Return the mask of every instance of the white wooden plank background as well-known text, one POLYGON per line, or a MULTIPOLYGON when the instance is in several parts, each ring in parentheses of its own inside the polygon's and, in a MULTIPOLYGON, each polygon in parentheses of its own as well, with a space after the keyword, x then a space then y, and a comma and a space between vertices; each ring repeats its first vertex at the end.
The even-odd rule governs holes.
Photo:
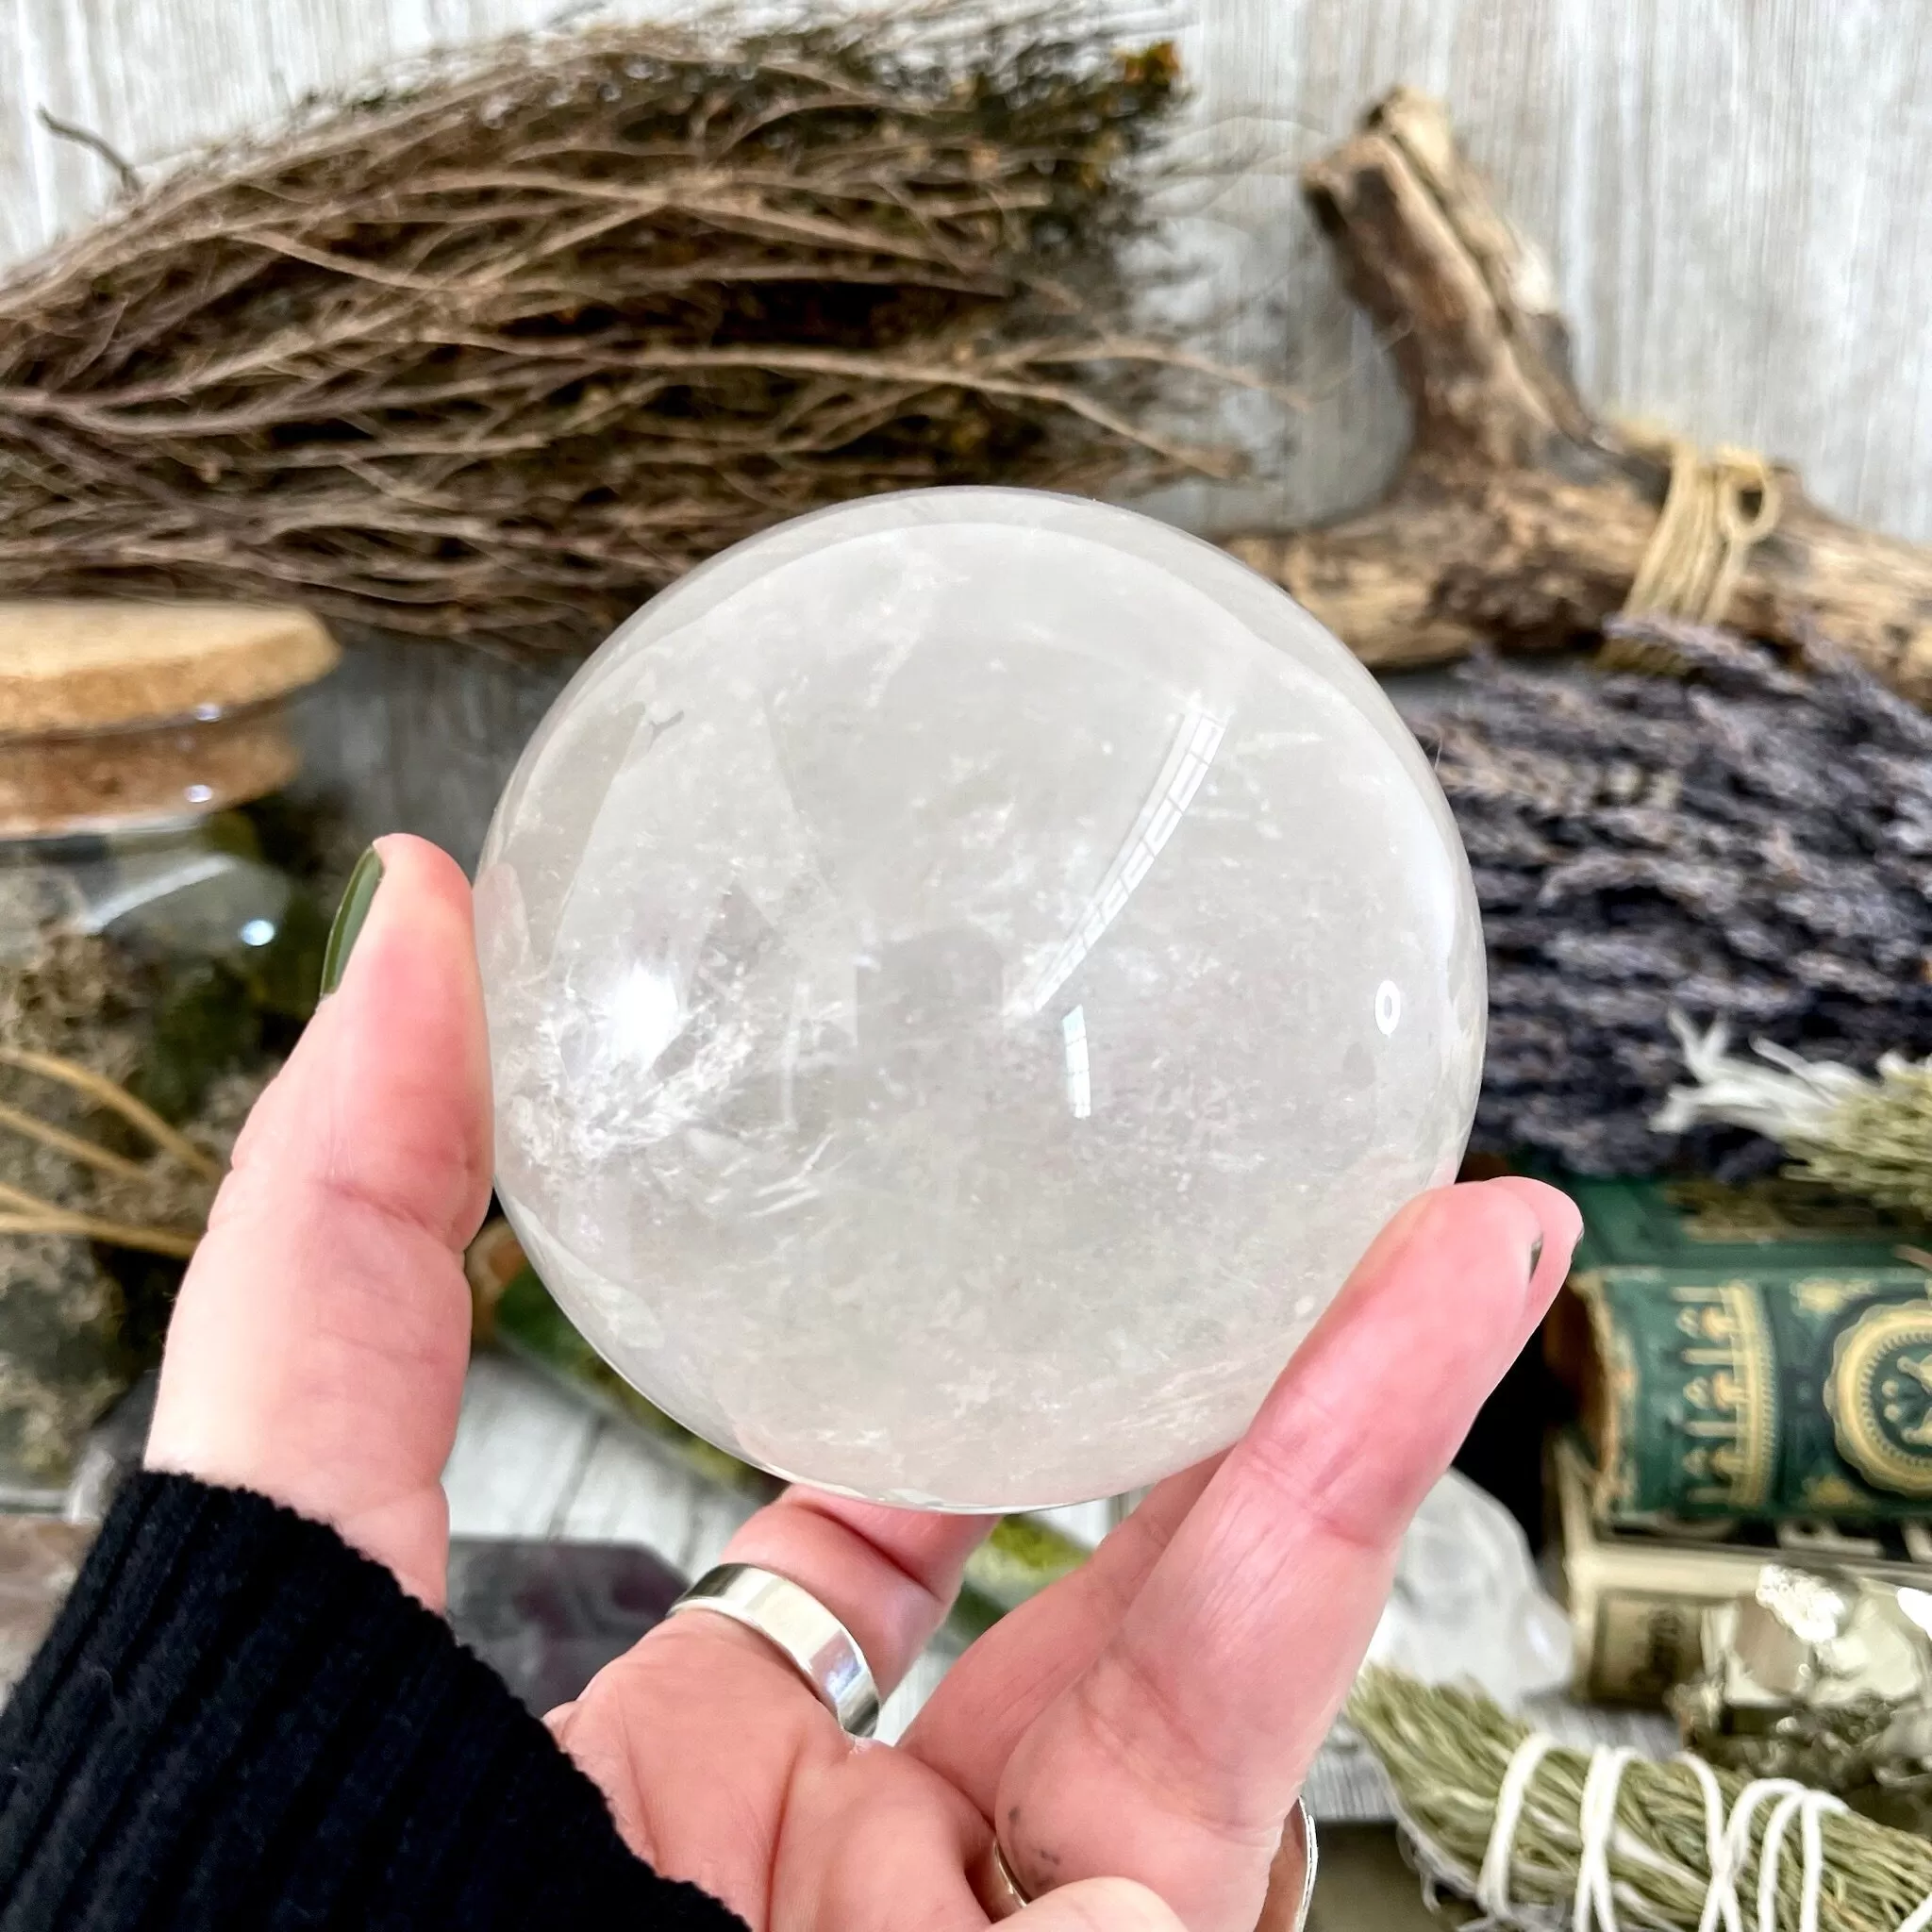
MULTIPOLYGON (((689 1574, 713 1565, 727 1538, 749 1512, 750 1504, 711 1485, 634 1426, 611 1419, 512 1357, 482 1353, 472 1362, 458 1436, 445 1474, 454 1534, 478 1537, 552 1535, 574 1541, 647 1543, 689 1574)), ((1040 1512, 1041 1519, 1091 1546, 1111 1526, 1108 1505, 1095 1502, 1040 1512)))
MULTIPOLYGON (((1823 502, 1890 529, 1932 539, 1932 9, 1917 0, 1144 0, 1147 20, 1175 29, 1195 85, 1197 153, 1239 169, 1190 233, 1211 269, 1204 291, 1244 311, 1224 343, 1318 381, 1355 367, 1305 418, 1281 474, 1248 501, 1195 491, 1174 506, 1189 521, 1224 520, 1248 506, 1306 515, 1370 493, 1401 447, 1403 413, 1294 197, 1294 166, 1343 132, 1365 101, 1401 78, 1441 92, 1522 225, 1552 254, 1588 391, 1616 408, 1668 419, 1709 440, 1751 441, 1802 463, 1823 502)), ((47 134, 38 108, 91 127, 143 164, 271 116, 305 95, 415 51, 554 17, 558 0, 0 0, 0 43, 11 46, 0 112, 0 262, 20 258, 101 208, 114 184, 100 159, 47 134)))

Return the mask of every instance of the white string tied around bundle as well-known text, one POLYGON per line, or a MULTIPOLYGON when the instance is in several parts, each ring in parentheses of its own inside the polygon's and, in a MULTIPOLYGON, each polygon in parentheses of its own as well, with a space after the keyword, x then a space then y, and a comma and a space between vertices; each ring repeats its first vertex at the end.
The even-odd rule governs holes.
MULTIPOLYGON (((1837 1796, 1787 1778, 1757 1779, 1745 1785, 1727 1813, 1721 1787, 1709 1765, 1688 1753, 1674 1758, 1695 1776, 1705 1800, 1709 1881, 1697 1932, 1778 1932, 1778 1880, 1790 1824, 1797 1823, 1801 1858, 1798 1932, 1818 1932, 1824 1869, 1823 1817, 1848 1809, 1837 1796), (1747 1924, 1739 1890, 1751 1858, 1753 1823, 1765 1805, 1770 1805, 1759 1849, 1755 1917, 1747 1924)), ((1623 1932, 1609 1860, 1617 1832, 1616 1810, 1624 1773, 1640 1755, 1628 1748, 1599 1746, 1591 1757, 1579 1805, 1580 1850, 1570 1932, 1623 1932)), ((1536 1771, 1557 1741, 1547 1733, 1534 1732, 1523 1738, 1505 1771, 1474 1895, 1487 1925, 1503 1926, 1521 1920, 1508 1887, 1517 1834, 1536 1771)), ((1895 1932, 1927 1932, 1932 1925, 1932 1894, 1903 1920, 1895 1932)), ((1627 1857, 1633 1849, 1627 1840, 1617 1848, 1627 1857)), ((1656 1923, 1646 1910, 1641 1923, 1656 1923)))

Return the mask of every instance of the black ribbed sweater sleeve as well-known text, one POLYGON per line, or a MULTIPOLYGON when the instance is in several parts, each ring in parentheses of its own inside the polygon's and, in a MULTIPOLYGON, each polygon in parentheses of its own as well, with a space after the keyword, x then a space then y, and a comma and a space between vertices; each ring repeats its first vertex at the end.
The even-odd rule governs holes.
POLYGON ((660 1878, 624 1847, 599 1792, 494 1674, 384 1571, 325 1528, 258 1496, 171 1475, 141 1475, 125 1486, 58 1621, 0 1718, 0 1929, 68 1932, 282 1932, 282 1928, 624 1927, 624 1932, 742 1932, 741 1922, 704 1892, 660 1878))

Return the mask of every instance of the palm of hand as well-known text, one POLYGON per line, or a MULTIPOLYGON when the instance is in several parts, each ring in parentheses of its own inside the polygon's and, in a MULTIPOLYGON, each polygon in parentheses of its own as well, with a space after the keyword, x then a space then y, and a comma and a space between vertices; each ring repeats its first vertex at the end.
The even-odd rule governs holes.
MULTIPOLYGON (((1232 1451, 1161 1486, 1090 1563, 998 1624, 959 1660, 899 1746, 855 1744, 764 1641, 717 1615, 689 1614, 651 1633, 552 1720, 553 1731, 606 1794, 626 1841, 660 1870, 712 1890, 759 1932, 964 1932, 989 1924, 973 1883, 995 1825, 1041 1930, 1240 1932, 1291 1924, 1300 1863, 1282 1828, 1377 1618, 1403 1526, 1560 1282, 1578 1224, 1570 1203, 1532 1182, 1440 1190, 1395 1217, 1232 1451)), ((387 873, 345 977, 251 1122, 172 1327, 149 1462, 263 1491, 333 1525, 429 1603, 442 1601, 448 1520, 439 1478, 453 1437, 470 1331, 460 1256, 490 1194, 488 1071, 465 881, 434 848, 401 838, 382 843, 387 873)), ((942 1617, 984 1521, 885 1509, 795 1490, 746 1524, 726 1554, 799 1582, 852 1629, 884 1689, 898 1679, 942 1617)))
MULTIPOLYGON (((608 1794, 626 1839, 658 1868, 685 1874, 732 1904, 758 1932, 985 1925, 973 1874, 984 1881, 990 1819, 998 1816, 1009 1858, 1041 1891, 1093 1864, 1109 1871, 1124 1835, 1174 1863, 1170 1882, 1198 1898, 1195 1924, 1288 1928, 1299 1897, 1299 1841, 1276 1853, 1297 1774, 1282 1764, 1242 1816, 1186 1817, 1191 1780, 1175 1764, 1157 1763, 1119 1780, 1123 1756, 1165 1749, 1128 1701, 1110 1722, 1092 1699, 1112 1673, 1096 1667, 1210 1471, 1174 1478, 1080 1572, 1004 1621, 956 1665, 897 1749, 854 1744, 775 1653, 734 1624, 704 1619, 666 1627, 601 1674, 577 1702, 552 1716, 553 1730, 608 1794)), ((893 1678, 943 1611, 980 1524, 878 1509, 795 1491, 747 1526, 730 1556, 807 1577, 863 1632, 865 1651, 893 1678)), ((1094 1924, 1139 1925, 1134 1901, 1085 1886, 1053 1893, 1055 1906, 1090 1910, 1094 1924)))

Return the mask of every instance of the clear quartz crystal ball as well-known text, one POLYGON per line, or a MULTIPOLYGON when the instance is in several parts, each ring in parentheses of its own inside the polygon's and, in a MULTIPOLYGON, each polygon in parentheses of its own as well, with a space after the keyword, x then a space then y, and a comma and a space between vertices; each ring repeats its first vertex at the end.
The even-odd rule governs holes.
POLYGON ((536 1269, 599 1352, 652 1402, 717 1446, 789 1477, 888 1502, 964 1509, 1047 1506, 1141 1486, 1231 1442, 1390 1212, 1456 1172, 1477 1092, 1486 1006, 1480 933, 1465 855, 1426 761, 1367 672, 1294 602, 1222 552, 1139 515, 1048 493, 969 488, 876 497, 775 527, 691 573, 619 629, 569 685, 526 749, 493 818, 476 890, 494 1077, 499 1193, 536 1269))

